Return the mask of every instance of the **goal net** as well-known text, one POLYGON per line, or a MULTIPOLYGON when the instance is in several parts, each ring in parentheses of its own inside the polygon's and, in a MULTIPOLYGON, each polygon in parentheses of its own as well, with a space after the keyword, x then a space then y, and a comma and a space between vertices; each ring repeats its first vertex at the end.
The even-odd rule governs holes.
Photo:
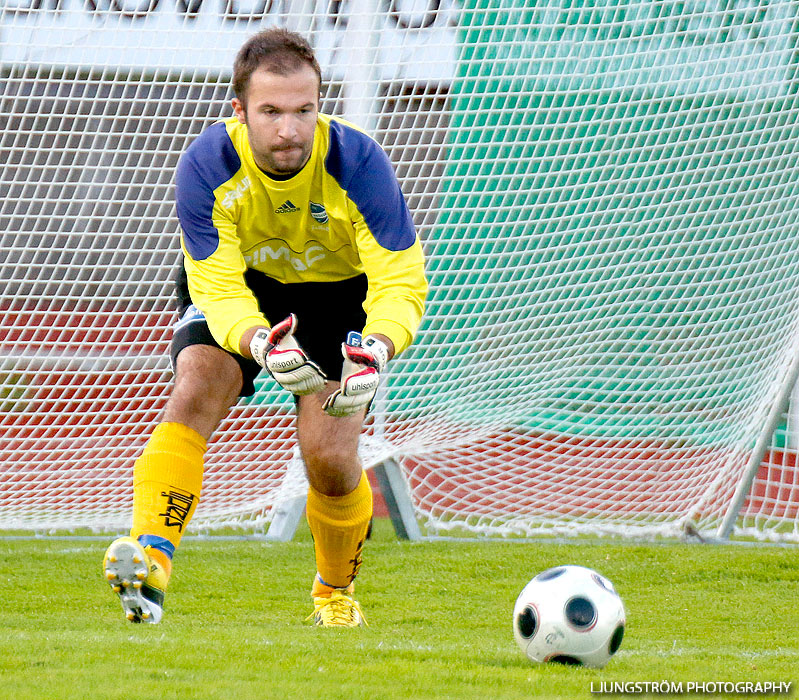
MULTIPOLYGON (((366 430, 362 452, 367 467, 392 457, 402 466, 419 520, 431 534, 460 530, 496 535, 605 534, 644 536, 730 533, 799 542, 799 470, 796 464, 797 433, 784 415, 799 346, 799 115, 795 2, 564 2, 395 0, 378 11, 370 2, 207 0, 7 0, 0 16, 0 190, 0 381, 0 529, 123 529, 129 525, 132 465, 164 407, 172 378, 167 357, 174 312, 171 281, 179 261, 179 233, 173 205, 173 173, 180 154, 207 125, 230 112, 230 67, 240 43, 260 28, 279 24, 305 33, 317 50, 325 78, 323 110, 345 116, 373 132, 392 157, 425 247, 432 293, 416 344, 392 363, 366 430)), ((195 527, 264 526, 282 500, 303 492, 302 466, 296 455, 291 400, 262 377, 255 396, 237 405, 213 437, 195 527)))

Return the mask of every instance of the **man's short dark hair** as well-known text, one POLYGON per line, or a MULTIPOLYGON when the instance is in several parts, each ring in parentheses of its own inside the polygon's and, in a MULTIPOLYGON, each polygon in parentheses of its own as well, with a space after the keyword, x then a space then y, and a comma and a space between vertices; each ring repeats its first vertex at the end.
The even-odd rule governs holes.
POLYGON ((236 96, 246 107, 246 95, 252 73, 260 67, 278 75, 287 75, 301 69, 303 65, 309 65, 316 72, 321 86, 321 70, 312 48, 306 39, 299 34, 283 28, 274 27, 260 32, 249 39, 240 49, 234 63, 232 86, 236 96))

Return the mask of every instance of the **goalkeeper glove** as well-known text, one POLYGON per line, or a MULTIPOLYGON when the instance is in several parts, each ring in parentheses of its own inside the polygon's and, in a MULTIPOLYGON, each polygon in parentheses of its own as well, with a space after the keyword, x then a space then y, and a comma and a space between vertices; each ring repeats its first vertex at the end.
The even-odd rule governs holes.
POLYGON ((342 371, 341 386, 326 399, 323 408, 329 415, 337 417, 350 416, 370 407, 379 384, 379 375, 388 361, 389 350, 385 343, 372 336, 367 336, 362 342, 360 334, 353 332, 349 335, 347 342, 342 344, 342 352, 344 359, 342 371))
POLYGON ((309 359, 294 337, 298 319, 292 313, 287 318, 269 330, 261 329, 257 331, 250 342, 249 349, 256 362, 266 369, 281 387, 296 395, 305 395, 317 393, 323 389, 327 378, 325 374, 318 365, 309 359))

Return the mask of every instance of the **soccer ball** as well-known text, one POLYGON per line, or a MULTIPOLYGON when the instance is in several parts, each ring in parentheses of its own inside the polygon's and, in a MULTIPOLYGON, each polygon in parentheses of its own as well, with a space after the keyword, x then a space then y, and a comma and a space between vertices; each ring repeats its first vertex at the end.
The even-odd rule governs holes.
POLYGON ((551 662, 600 668, 606 665, 619 648, 624 634, 626 621, 624 606, 613 585, 608 579, 588 568, 570 565, 551 568, 539 574, 526 585, 519 595, 514 608, 513 621, 514 636, 519 646, 531 661, 538 663, 551 662))

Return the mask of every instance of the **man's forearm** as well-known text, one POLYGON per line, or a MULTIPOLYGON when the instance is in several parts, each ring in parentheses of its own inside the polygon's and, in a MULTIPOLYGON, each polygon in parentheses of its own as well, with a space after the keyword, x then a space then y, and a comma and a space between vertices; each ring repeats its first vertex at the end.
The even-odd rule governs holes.
POLYGON ((392 340, 383 334, 376 333, 371 336, 377 339, 384 343, 388 350, 388 358, 389 360, 394 357, 395 353, 395 348, 392 340))
POLYGON ((248 359, 253 359, 250 347, 251 342, 257 331, 262 329, 269 330, 267 326, 257 325, 259 326, 254 326, 245 331, 240 340, 239 347, 239 351, 242 356, 248 359))

